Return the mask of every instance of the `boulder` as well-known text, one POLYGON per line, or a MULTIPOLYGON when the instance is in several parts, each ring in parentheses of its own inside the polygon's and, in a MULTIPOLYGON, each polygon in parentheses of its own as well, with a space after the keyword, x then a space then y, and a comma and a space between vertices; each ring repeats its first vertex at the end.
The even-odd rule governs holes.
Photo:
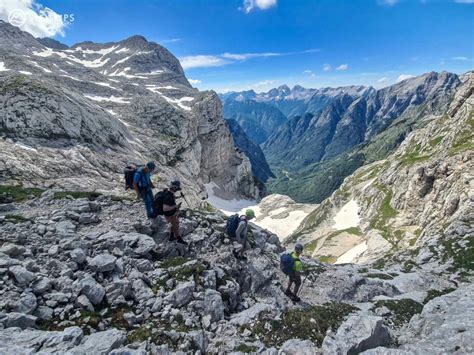
POLYGON ((381 346, 388 345, 390 341, 390 336, 388 331, 383 325, 383 318, 376 316, 371 316, 366 314, 360 315, 350 315, 341 325, 335 333, 330 334, 325 337, 322 346, 323 353, 346 354, 357 354, 363 351, 381 346))
POLYGON ((0 354, 26 354, 39 353, 43 354, 60 353, 64 353, 75 346, 79 344, 83 336, 82 330, 78 327, 70 327, 60 331, 21 330, 18 328, 8 328, 0 332, 0 354))
POLYGON ((71 354, 106 354, 113 350, 118 348, 122 346, 125 340, 126 336, 126 332, 121 330, 115 329, 109 329, 111 330, 102 331, 92 334, 84 338, 81 344, 69 350, 71 354))
POLYGON ((34 274, 23 267, 23 266, 16 265, 9 268, 9 272, 12 274, 16 281, 20 286, 26 286, 30 284, 35 278, 35 274, 34 274))
POLYGON ((50 290, 52 286, 52 284, 51 280, 47 277, 39 277, 32 285, 32 290, 36 295, 40 295, 50 290))
MULTIPOLYGON (((307 340, 294 339, 290 339, 283 344, 277 354, 286 355, 312 355, 323 354, 323 352, 319 351, 315 345, 311 341, 307 340)), ((335 354, 337 353, 332 353, 335 354)))
POLYGON ((181 284, 168 294, 164 299, 164 301, 172 305, 177 308, 182 307, 189 303, 192 300, 195 287, 195 282, 187 282, 181 284))
POLYGON ((91 302, 94 305, 101 303, 106 293, 106 292, 103 286, 96 282, 95 278, 88 276, 79 281, 81 288, 81 293, 86 296, 91 302))
POLYGON ((22 255, 25 253, 26 249, 25 247, 16 245, 17 244, 9 243, 5 243, 0 249, 0 253, 3 253, 10 256, 14 257, 22 255))
POLYGON ((79 264, 81 264, 86 260, 86 256, 85 252, 81 249, 79 248, 77 248, 70 251, 70 256, 73 261, 79 264))
POLYGON ((6 327, 17 327, 23 329, 29 328, 33 328, 37 325, 36 324, 37 317, 23 313, 13 312, 11 312, 7 314, 6 325, 6 327))
POLYGON ((91 259, 88 263, 91 268, 95 271, 100 272, 107 272, 112 271, 115 267, 116 262, 117 258, 109 254, 103 253, 105 254, 100 254, 91 259))
POLYGON ((19 300, 16 302, 12 308, 13 311, 20 313, 24 313, 29 314, 33 313, 37 306, 37 300, 35 295, 31 292, 24 292, 21 296, 19 300))
POLYGON ((263 312, 272 310, 272 306, 262 303, 258 303, 247 309, 232 316, 230 320, 231 323, 239 326, 250 323, 251 321, 255 319, 263 312))

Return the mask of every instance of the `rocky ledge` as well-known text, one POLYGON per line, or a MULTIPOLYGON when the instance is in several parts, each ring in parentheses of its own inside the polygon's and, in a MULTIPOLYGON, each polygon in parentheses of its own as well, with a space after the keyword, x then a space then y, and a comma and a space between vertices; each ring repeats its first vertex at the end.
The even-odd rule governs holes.
POLYGON ((299 304, 294 304, 282 293, 287 281, 279 269, 279 255, 284 249, 275 235, 254 226, 247 261, 236 260, 232 254, 233 244, 223 233, 225 217, 215 211, 181 210, 183 236, 190 244, 186 247, 168 241, 168 228, 162 220, 156 227, 143 222, 143 207, 138 202, 111 196, 48 190, 43 192, 16 187, 3 187, 0 202, 0 354, 60 353, 77 354, 105 353, 118 354, 177 353, 349 354, 468 353, 473 352, 474 336, 473 285, 468 278, 455 283, 438 275, 416 269, 403 271, 352 265, 329 265, 305 258, 308 269, 299 304))

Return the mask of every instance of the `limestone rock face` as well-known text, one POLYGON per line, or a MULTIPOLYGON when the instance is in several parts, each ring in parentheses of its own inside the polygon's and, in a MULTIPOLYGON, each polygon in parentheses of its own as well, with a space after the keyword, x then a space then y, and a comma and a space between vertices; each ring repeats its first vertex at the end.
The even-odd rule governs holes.
MULTIPOLYGON (((0 22, 0 55, 2 66, 0 92, 0 106, 2 113, 0 120, 0 179, 12 182, 27 182, 33 185, 123 193, 123 170, 125 166, 153 160, 157 162, 160 181, 165 184, 172 180, 180 179, 188 191, 189 199, 193 204, 198 204, 202 196, 204 184, 213 181, 228 192, 255 197, 259 196, 259 188, 252 174, 249 160, 235 149, 234 143, 221 112, 220 100, 214 92, 200 92, 190 86, 177 59, 165 48, 140 36, 135 36, 116 43, 99 44, 90 42, 80 43, 68 48, 37 40, 30 35, 4 22, 0 22)), ((92 224, 98 221, 88 218, 92 224)))
POLYGON ((302 302, 296 304, 283 293, 289 278, 280 271, 280 255, 284 250, 277 236, 263 229, 250 225, 255 242, 246 251, 247 261, 237 260, 233 254, 234 246, 223 232, 225 216, 216 212, 186 209, 181 210, 182 234, 190 244, 185 247, 169 240, 169 227, 159 218, 156 223, 142 222, 142 201, 118 200, 111 196, 100 196, 91 201, 87 198, 59 197, 47 191, 22 202, 13 202, 16 211, 26 218, 16 223, 0 221, 0 235, 4 238, 3 251, 10 255, 0 253, 0 353, 102 353, 106 354, 187 353, 214 353, 259 352, 265 354, 309 354, 379 352, 394 344, 399 344, 398 352, 472 352, 472 284, 466 269, 462 279, 453 279, 452 274, 415 266, 413 270, 396 269, 389 263, 385 266, 348 264, 342 265, 325 264, 308 257, 301 258, 308 269, 300 294, 302 302), (96 223, 90 224, 79 216, 95 212, 98 218, 96 223), (74 225, 74 232, 63 233, 61 226, 74 225), (43 235, 33 233, 44 225, 43 235))

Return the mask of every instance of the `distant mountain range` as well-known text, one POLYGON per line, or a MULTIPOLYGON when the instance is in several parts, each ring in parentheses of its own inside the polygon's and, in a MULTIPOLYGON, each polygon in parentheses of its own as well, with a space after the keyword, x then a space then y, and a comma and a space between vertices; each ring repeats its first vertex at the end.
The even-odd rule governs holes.
POLYGON ((461 80, 456 74, 444 72, 440 73, 430 72, 379 90, 370 87, 354 86, 336 88, 308 89, 296 85, 292 90, 287 86, 281 86, 264 93, 257 94, 253 91, 235 92, 220 95, 224 108, 224 114, 227 119, 234 119, 240 124, 249 137, 261 146, 270 165, 277 178, 268 184, 272 192, 286 194, 300 202, 319 202, 330 195, 342 182, 345 177, 364 164, 385 157, 396 148, 409 132, 428 123, 422 117, 443 114, 461 80))

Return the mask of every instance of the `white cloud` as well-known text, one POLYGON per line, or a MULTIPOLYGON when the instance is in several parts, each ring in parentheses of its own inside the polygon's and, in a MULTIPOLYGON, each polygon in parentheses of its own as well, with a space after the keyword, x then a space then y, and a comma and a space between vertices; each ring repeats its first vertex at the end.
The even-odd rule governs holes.
POLYGON ((59 35, 64 36, 64 32, 67 25, 62 16, 51 9, 43 6, 34 0, 0 0, 0 19, 10 23, 31 34, 36 37, 52 37, 59 34, 59 35))
POLYGON ((414 75, 407 74, 403 74, 399 76, 397 80, 397 82, 399 82, 403 81, 407 79, 409 79, 414 77, 414 75))
POLYGON ((467 57, 463 56, 458 56, 450 58, 453 60, 460 61, 468 61, 469 59, 467 57))
POLYGON ((226 52, 218 55, 205 55, 187 56, 179 58, 181 64, 184 69, 203 67, 213 67, 240 62, 255 58, 275 57, 293 55, 313 53, 320 52, 320 49, 310 49, 308 50, 289 52, 273 52, 251 53, 230 53, 226 52))
POLYGON ((170 38, 172 39, 167 39, 159 41, 159 43, 165 44, 168 43, 173 43, 181 41, 181 38, 170 38))
POLYGON ((248 14, 249 13, 256 9, 265 10, 267 10, 277 5, 277 0, 244 0, 242 5, 243 6, 238 9, 248 14))
POLYGON ((197 55, 195 56, 187 56, 179 58, 181 64, 184 69, 196 68, 203 67, 213 67, 220 66, 230 63, 222 58, 218 56, 208 55, 197 55))
POLYGON ((474 4, 474 0, 455 0, 456 3, 465 4, 474 4))
POLYGON ((323 65, 323 71, 326 71, 327 72, 332 70, 332 66, 330 64, 326 63, 323 65))
POLYGON ((387 82, 388 78, 387 77, 383 77, 379 79, 378 78, 377 83, 383 83, 387 82))
POLYGON ((347 64, 342 64, 336 68, 336 70, 341 71, 345 71, 349 69, 349 65, 347 64))
POLYGON ((193 85, 200 84, 201 82, 201 80, 195 79, 188 79, 189 83, 191 83, 193 85))
POLYGON ((220 56, 227 59, 229 59, 239 61, 243 61, 251 58, 264 57, 271 57, 285 55, 282 53, 265 52, 263 53, 247 53, 241 54, 225 53, 220 56))

